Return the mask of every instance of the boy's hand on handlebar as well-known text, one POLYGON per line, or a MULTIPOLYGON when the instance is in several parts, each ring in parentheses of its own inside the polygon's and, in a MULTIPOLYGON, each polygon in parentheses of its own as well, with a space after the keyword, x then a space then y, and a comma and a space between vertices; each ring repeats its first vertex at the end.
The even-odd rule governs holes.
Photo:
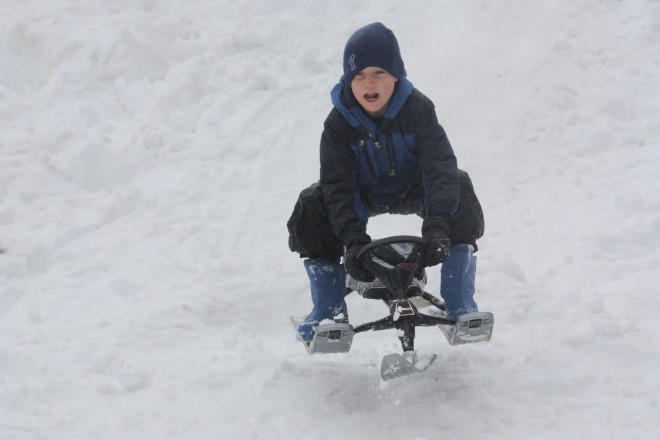
POLYGON ((447 220, 441 217, 429 217, 424 220, 422 227, 422 237, 426 239, 428 243, 423 262, 425 266, 429 267, 437 265, 445 261, 449 255, 451 244, 449 238, 449 228, 447 220))
POLYGON ((439 239, 429 239, 428 242, 427 251, 424 260, 425 266, 429 267, 437 265, 445 261, 449 257, 450 241, 448 238, 443 238, 439 239))
POLYGON ((368 270, 360 262, 357 258, 357 254, 360 249, 371 242, 371 239, 369 235, 365 233, 360 233, 351 237, 346 244, 346 249, 344 257, 344 265, 347 272, 356 280, 366 282, 370 282, 375 280, 375 276, 368 270))

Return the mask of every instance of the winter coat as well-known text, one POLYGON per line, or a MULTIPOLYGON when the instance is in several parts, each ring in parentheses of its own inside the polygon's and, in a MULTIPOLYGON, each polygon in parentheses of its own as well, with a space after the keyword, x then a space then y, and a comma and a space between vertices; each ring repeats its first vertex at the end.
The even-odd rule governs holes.
POLYGON ((353 234, 365 232, 369 216, 383 213, 418 214, 424 218, 428 216, 440 216, 448 219, 457 210, 459 193, 456 158, 444 130, 437 121, 433 103, 405 78, 398 81, 389 106, 381 121, 374 121, 366 115, 350 91, 341 80, 333 89, 331 95, 334 107, 325 121, 320 147, 321 173, 320 181, 324 202, 334 234, 345 244, 353 234), (412 206, 422 207, 415 210, 412 206))

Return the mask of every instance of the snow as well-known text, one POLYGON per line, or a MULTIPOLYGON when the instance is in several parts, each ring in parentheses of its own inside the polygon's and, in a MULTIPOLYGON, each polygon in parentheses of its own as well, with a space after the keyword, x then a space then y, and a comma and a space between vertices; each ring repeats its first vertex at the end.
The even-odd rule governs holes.
MULTIPOLYGON (((273 1, 0 0, 0 387, 0 438, 4 440, 74 439, 483 439, 625 438, 650 440, 660 438, 660 287, 660 3, 654 0, 456 1, 273 1), (449 347, 438 329, 419 329, 416 343, 421 355, 439 354, 427 372, 380 385, 380 358, 400 348, 394 331, 355 335, 351 354, 309 356, 293 335, 288 316, 309 313, 310 299, 302 261, 288 251, 286 223, 299 191, 318 178, 318 141, 330 104, 329 91, 341 74, 342 47, 353 30, 377 19, 396 31, 410 80, 433 100, 462 167, 470 173, 486 213, 486 236, 480 241, 477 296, 481 309, 496 314, 495 332, 491 343, 449 347)), ((370 223, 370 235, 419 234, 420 220, 413 217, 381 216, 370 223)), ((387 314, 381 303, 348 297, 351 322, 358 324, 387 314)), ((437 289, 439 274, 429 273, 429 290, 437 289)))

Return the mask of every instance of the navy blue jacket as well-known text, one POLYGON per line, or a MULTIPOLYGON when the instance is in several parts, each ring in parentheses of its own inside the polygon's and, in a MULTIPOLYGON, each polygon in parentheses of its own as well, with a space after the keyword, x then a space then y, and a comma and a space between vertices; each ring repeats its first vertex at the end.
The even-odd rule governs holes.
POLYGON ((334 107, 325 121, 320 148, 320 180, 324 203, 335 235, 345 244, 353 234, 365 232, 369 215, 384 213, 416 213, 407 208, 409 199, 417 197, 421 217, 440 216, 448 219, 457 210, 459 193, 456 158, 444 130, 438 123, 433 103, 405 78, 398 81, 389 106, 382 120, 374 121, 365 114, 350 90, 341 81, 332 89, 331 96, 334 107))

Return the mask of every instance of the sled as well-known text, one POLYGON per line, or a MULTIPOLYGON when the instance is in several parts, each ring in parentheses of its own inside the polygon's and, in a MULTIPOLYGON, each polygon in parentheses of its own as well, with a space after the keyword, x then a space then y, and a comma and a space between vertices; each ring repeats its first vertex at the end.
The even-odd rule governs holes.
MULTIPOLYGON (((493 313, 485 312, 468 313, 455 320, 447 318, 444 302, 424 290, 426 283, 425 267, 422 262, 427 243, 424 238, 402 235, 376 240, 365 246, 358 252, 357 257, 364 266, 375 275, 376 279, 371 282, 358 281, 347 275, 347 294, 354 291, 364 298, 383 301, 389 310, 389 314, 381 319, 355 326, 345 323, 334 323, 330 320, 322 322, 315 330, 313 338, 309 343, 302 341, 308 353, 340 353, 349 351, 355 334, 396 328, 403 352, 385 355, 381 362, 381 378, 385 381, 426 371, 438 357, 434 353, 425 361, 420 361, 415 348, 415 328, 421 326, 437 326, 445 336, 450 346, 489 341, 492 336, 494 321, 493 313), (428 309, 427 313, 419 312, 428 309)), ((303 319, 291 317, 291 321, 296 329, 303 319)))

